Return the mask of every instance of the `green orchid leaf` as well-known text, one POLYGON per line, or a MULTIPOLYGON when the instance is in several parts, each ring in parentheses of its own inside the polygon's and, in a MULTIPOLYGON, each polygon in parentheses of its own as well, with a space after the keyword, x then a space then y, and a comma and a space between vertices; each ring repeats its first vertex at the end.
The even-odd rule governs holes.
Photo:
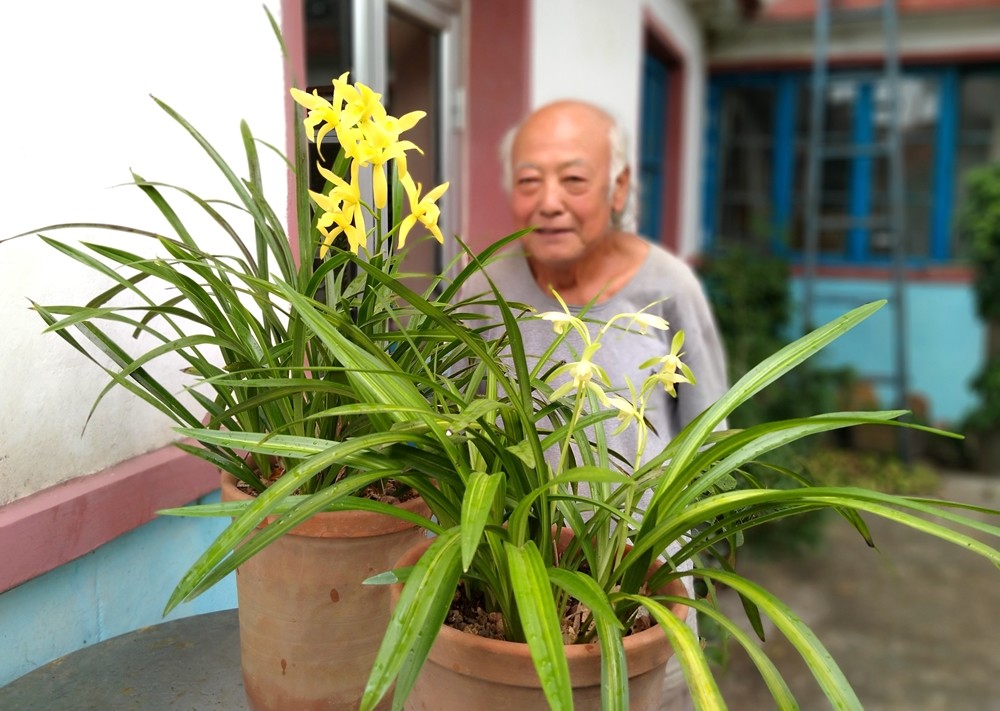
POLYGON ((650 597, 635 595, 623 595, 622 599, 630 600, 644 606, 653 618, 666 634, 680 663, 696 709, 725 709, 726 705, 715 681, 699 642, 691 629, 668 608, 650 597))
POLYGON ((699 574, 726 585, 749 599, 764 612, 777 628, 800 654, 834 709, 856 709, 860 711, 863 707, 850 684, 827 650, 815 635, 787 605, 758 585, 728 571, 701 569, 699 574))
POLYGON ((353 455, 364 453, 375 447, 396 442, 399 436, 395 433, 375 433, 334 444, 288 470, 257 497, 237 519, 213 541, 182 578, 168 600, 165 614, 182 601, 193 598, 223 578, 251 556, 284 533, 341 498, 381 478, 381 470, 371 472, 359 472, 308 497, 299 505, 260 531, 254 531, 287 498, 313 477, 334 465, 348 463, 353 455))
MULTIPOLYGON (((189 133, 209 156, 226 178, 230 186, 239 198, 242 205, 252 217, 255 226, 268 225, 268 219, 261 211, 259 205, 243 182, 208 140, 177 112, 167 104, 156 97, 152 97, 157 104, 189 133)), ((287 249, 287 241, 284 248, 275 253, 283 278, 290 281, 294 280, 296 272, 295 266, 287 249)))
POLYGON ((462 571, 467 573, 479 546, 483 532, 497 496, 504 482, 503 474, 490 475, 484 472, 474 472, 468 477, 465 494, 462 499, 461 522, 462 571))
POLYGON ((411 567, 400 568, 376 574, 362 581, 362 585, 389 585, 397 583, 404 583, 408 580, 413 567, 411 567))
POLYGON ((254 474, 253 470, 245 464, 240 456, 231 453, 227 455, 205 447, 192 445, 185 442, 176 442, 174 446, 189 454, 204 460, 216 468, 228 473, 249 486, 255 491, 262 491, 264 486, 259 477, 254 474))
POLYGON ((893 411, 862 413, 847 412, 827 414, 804 418, 761 424, 739 432, 717 444, 695 459, 690 468, 707 472, 672 502, 674 506, 681 507, 696 499, 722 479, 746 464, 757 460, 763 455, 806 437, 861 424, 893 424, 892 420, 904 415, 905 411, 893 411))
POLYGON ((396 688, 393 708, 401 708, 402 702, 411 690, 418 670, 423 663, 447 615, 461 573, 459 530, 451 529, 441 533, 431 544, 412 568, 389 622, 370 674, 360 706, 361 711, 371 711, 385 695, 396 679, 396 688))
POLYGON ((542 485, 522 495, 510 517, 509 527, 514 541, 522 541, 526 535, 528 519, 535 511, 535 501, 548 492, 556 491, 560 485, 578 482, 605 483, 617 484, 621 487, 633 487, 633 479, 619 472, 592 466, 573 468, 564 473, 549 480, 542 485))
POLYGON ((562 639, 560 625, 552 599, 551 586, 543 559, 533 541, 529 540, 520 546, 509 543, 503 544, 510 570, 511 586, 515 597, 529 650, 544 693, 551 709, 569 710, 573 708, 569 670, 562 639))
MULTIPOLYGON (((684 428, 675 440, 676 444, 670 449, 671 468, 677 471, 683 471, 704 444, 707 437, 733 410, 758 392, 869 317, 886 304, 885 300, 863 305, 820 327, 785 347, 752 369, 730 388, 728 392, 698 418, 684 428)), ((646 471, 663 464, 668 455, 664 452, 650 460, 641 470, 646 471)), ((653 507, 662 496, 661 491, 671 484, 671 477, 664 477, 654 495, 653 507)))
POLYGON ((601 652, 601 690, 603 711, 625 711, 629 710, 628 674, 623 640, 624 626, 615 613, 607 594, 592 577, 578 570, 571 571, 559 568, 548 568, 548 575, 551 582, 568 593, 589 609, 593 616, 601 652))
POLYGON ((453 431, 462 431, 475 425, 479 419, 486 417, 495 417, 496 411, 501 404, 496 400, 483 398, 473 401, 463 408, 451 422, 450 427, 453 431))
POLYGON ((533 444, 526 440, 522 440, 521 442, 507 447, 506 450, 515 456, 529 468, 534 469, 536 465, 536 448, 533 444))
POLYGON ((661 603, 682 602, 693 610, 687 614, 697 614, 710 618, 722 627, 724 631, 742 646, 748 657, 757 668, 760 675, 776 702, 776 708, 782 711, 796 711, 800 708, 790 689, 777 668, 757 642, 745 632, 743 628, 717 609, 714 605, 698 599, 683 599, 666 596, 655 596, 654 599, 661 603))

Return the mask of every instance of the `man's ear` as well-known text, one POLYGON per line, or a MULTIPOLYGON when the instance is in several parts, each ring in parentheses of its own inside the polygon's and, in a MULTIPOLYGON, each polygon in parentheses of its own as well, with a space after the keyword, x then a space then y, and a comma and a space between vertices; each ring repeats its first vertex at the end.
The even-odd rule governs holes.
POLYGON ((614 213, 619 214, 623 212, 627 202, 630 185, 630 169, 627 165, 619 173, 615 179, 611 197, 611 205, 614 213))

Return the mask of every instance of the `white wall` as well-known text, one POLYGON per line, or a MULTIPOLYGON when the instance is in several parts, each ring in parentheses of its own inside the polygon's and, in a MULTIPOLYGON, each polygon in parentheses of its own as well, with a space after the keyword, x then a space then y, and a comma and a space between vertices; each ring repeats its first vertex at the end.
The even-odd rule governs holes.
POLYGON ((682 143, 684 165, 680 190, 681 232, 678 241, 683 256, 698 251, 700 244, 699 222, 704 105, 705 61, 700 32, 686 6, 679 0, 618 0, 614 2, 571 0, 536 0, 532 7, 531 68, 531 101, 533 108, 561 98, 580 98, 598 104, 611 112, 627 130, 632 143, 633 165, 640 119, 644 21, 644 10, 648 12, 684 56, 686 71, 684 134, 682 143))
MULTIPOLYGON (((899 51, 904 57, 917 58, 923 55, 933 59, 960 53, 993 53, 1000 44, 1000 8, 957 9, 952 10, 914 12, 901 15, 899 19, 899 51)), ((814 23, 810 18, 796 21, 756 21, 736 32, 721 37, 712 49, 713 64, 739 66, 759 61, 812 62, 814 55, 814 23)), ((876 56, 886 50, 886 38, 881 21, 876 19, 862 22, 839 22, 831 26, 829 56, 834 58, 855 55, 876 56)))
MULTIPOLYGON (((238 121, 245 118, 256 135, 279 147, 284 147, 283 81, 281 53, 261 4, 234 0, 177 0, 165 4, 129 0, 61 1, 45 3, 15 2, 0 15, 0 187, 0 238, 67 220, 111 222, 150 229, 167 229, 155 208, 136 188, 110 188, 130 180, 130 168, 147 179, 183 185, 206 197, 230 197, 221 177, 191 138, 150 99, 150 93, 169 103, 213 142, 242 176, 245 171, 238 121)), ((91 273, 30 236, 0 246, 0 505, 81 474, 95 472, 171 441, 170 424, 146 404, 117 389, 104 400, 81 437, 90 407, 107 380, 101 371, 52 334, 42 335, 43 321, 28 309, 28 297, 44 304, 83 303, 104 288, 91 273)), ((286 178, 275 158, 265 158, 266 191, 279 216, 285 216, 286 178)), ((182 383, 173 365, 164 374, 178 391, 182 383)), ((89 230, 74 233, 77 237, 111 239, 89 230)), ((116 238, 118 245, 133 246, 135 238, 116 238)), ((268 3, 279 22, 279 2, 268 3)))

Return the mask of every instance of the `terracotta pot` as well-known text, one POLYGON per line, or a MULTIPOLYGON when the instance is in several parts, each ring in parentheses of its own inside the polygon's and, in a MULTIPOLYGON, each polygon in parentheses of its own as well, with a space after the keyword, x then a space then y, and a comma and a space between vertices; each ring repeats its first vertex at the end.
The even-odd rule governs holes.
MULTIPOLYGON (((259 552, 237 570, 241 658, 243 679, 251 711, 340 711, 357 708, 389 618, 389 591, 386 586, 363 586, 362 581, 374 574, 391 569, 402 553, 424 539, 423 530, 394 518, 369 512, 325 512, 314 516, 259 552)), ((236 487, 236 479, 226 473, 222 475, 222 499, 227 501, 250 498, 236 487)), ((406 509, 426 515, 429 510, 420 498, 402 504, 406 509)))
MULTIPOLYGON (((405 706, 408 711, 546 711, 550 708, 541 689, 527 644, 492 640, 444 626, 440 631, 405 706)), ((673 651, 663 629, 656 626, 624 639, 628 673, 631 711, 652 711, 662 708, 665 666, 673 651)), ((574 708, 578 711, 601 710, 601 658, 599 644, 585 644, 566 647, 573 690, 574 708)), ((413 565, 431 543, 426 539, 412 548, 397 562, 396 567, 413 565)), ((665 594, 687 596, 682 582, 676 579, 660 591, 665 594)), ((681 604, 673 604, 670 609, 681 621, 686 619, 689 608, 681 604)), ((396 604, 402 589, 402 584, 392 585, 392 605, 396 604)))

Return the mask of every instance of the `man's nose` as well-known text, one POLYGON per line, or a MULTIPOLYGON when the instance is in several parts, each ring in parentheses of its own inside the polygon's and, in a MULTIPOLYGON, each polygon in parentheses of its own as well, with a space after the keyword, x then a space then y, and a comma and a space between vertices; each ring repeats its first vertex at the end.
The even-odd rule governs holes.
POLYGON ((561 188, 558 181, 547 180, 542 183, 542 192, 539 203, 539 209, 542 214, 547 215, 560 214, 563 209, 563 199, 561 188))

